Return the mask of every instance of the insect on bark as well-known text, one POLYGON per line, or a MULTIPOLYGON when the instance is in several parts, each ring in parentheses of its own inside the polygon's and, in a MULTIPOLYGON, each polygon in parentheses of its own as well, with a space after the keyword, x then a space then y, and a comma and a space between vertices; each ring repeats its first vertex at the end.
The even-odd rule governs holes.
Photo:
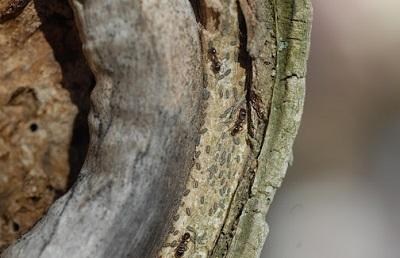
POLYGON ((243 125, 246 118, 246 110, 245 108, 241 108, 239 111, 239 113, 237 119, 231 132, 231 135, 234 136, 239 132, 243 130, 243 125))
POLYGON ((212 62, 212 68, 215 73, 218 73, 220 71, 221 67, 221 63, 218 58, 216 49, 213 47, 211 47, 208 52, 209 52, 210 57, 212 62))
POLYGON ((175 257, 182 257, 186 251, 187 249, 187 245, 190 239, 190 235, 187 231, 186 233, 184 233, 182 237, 180 242, 175 251, 175 257))

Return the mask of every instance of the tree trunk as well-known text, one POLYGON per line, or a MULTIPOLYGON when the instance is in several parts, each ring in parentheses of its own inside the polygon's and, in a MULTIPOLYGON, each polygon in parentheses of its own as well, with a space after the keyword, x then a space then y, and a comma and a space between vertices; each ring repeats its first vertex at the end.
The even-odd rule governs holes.
POLYGON ((92 94, 92 105, 89 117, 90 139, 89 150, 77 181, 69 191, 52 205, 48 212, 35 227, 4 252, 4 257, 223 257, 258 257, 268 232, 265 217, 276 190, 280 186, 292 154, 292 146, 300 121, 304 99, 306 64, 309 48, 311 16, 311 6, 308 0, 279 1, 275 0, 190 0, 71 0, 75 18, 83 44, 84 53, 97 82, 92 94))

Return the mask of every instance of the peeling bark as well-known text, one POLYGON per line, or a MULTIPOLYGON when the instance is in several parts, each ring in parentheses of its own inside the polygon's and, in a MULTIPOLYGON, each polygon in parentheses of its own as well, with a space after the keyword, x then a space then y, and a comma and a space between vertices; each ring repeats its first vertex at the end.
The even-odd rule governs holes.
POLYGON ((72 189, 52 206, 49 212, 33 230, 5 252, 4 257, 244 257, 258 257, 269 230, 265 218, 276 190, 280 186, 291 158, 292 146, 300 122, 304 98, 306 66, 309 48, 311 16, 311 6, 308 0, 279 1, 275 0, 203 0, 181 1, 73 0, 72 4, 88 62, 98 82, 92 96, 93 105, 89 119, 91 140, 87 158, 78 180, 72 189))

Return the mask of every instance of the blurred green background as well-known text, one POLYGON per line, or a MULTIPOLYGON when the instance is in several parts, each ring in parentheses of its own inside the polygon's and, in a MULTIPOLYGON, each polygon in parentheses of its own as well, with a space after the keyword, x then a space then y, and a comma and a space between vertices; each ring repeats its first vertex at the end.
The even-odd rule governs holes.
POLYGON ((287 176, 270 210, 267 220, 270 226, 270 234, 263 252, 262 258, 400 258, 400 71, 400 27, 400 0, 315 0, 311 52, 308 68, 307 96, 302 125, 294 149, 294 165, 289 168, 287 176))

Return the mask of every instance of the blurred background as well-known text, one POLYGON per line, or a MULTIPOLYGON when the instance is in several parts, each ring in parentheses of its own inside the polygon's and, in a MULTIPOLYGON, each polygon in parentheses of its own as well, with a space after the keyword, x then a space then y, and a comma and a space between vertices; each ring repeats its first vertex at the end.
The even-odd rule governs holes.
POLYGON ((314 16, 311 49, 308 71, 307 95, 302 125, 294 149, 294 164, 289 170, 283 185, 279 191, 267 217, 270 228, 270 234, 263 252, 262 258, 400 258, 400 149, 400 31, 400 0, 313 0, 314 16))

